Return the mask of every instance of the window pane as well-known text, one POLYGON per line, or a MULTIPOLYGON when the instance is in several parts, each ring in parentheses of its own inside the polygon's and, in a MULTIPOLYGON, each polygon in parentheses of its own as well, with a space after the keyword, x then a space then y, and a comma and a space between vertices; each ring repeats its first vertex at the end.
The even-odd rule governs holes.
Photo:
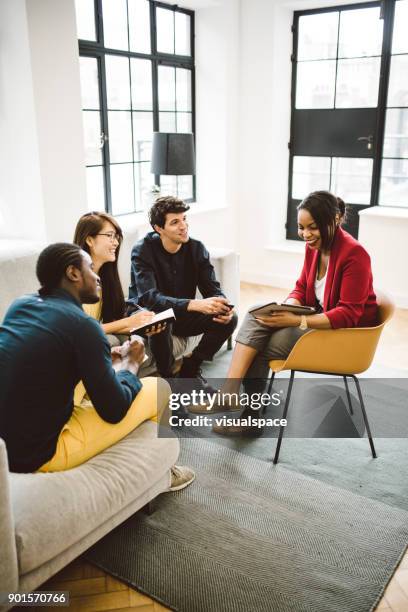
POLYGON ((111 187, 112 205, 112 214, 115 215, 127 213, 134 211, 134 191, 133 168, 133 164, 119 164, 110 166, 111 187))
POLYGON ((408 106, 408 80, 406 76, 408 72, 408 55, 404 55, 400 56, 391 56, 391 63, 387 106, 408 106))
POLYGON ((157 7, 156 12, 157 34, 157 48, 158 52, 174 54, 174 11, 157 7))
POLYGON ((129 162, 133 161, 132 148, 131 112, 108 112, 109 136, 109 141, 110 159, 111 163, 129 162))
POLYGON ((297 109, 306 108, 333 108, 334 104, 335 77, 336 65, 336 60, 326 60, 328 61, 301 62, 297 64, 296 106, 297 109))
POLYGON ((330 186, 330 158, 322 157, 317 157, 295 156, 293 160, 292 198, 303 200, 310 192, 318 190, 328 190, 330 186))
POLYGON ((394 29, 393 34, 392 53, 407 53, 408 51, 407 22, 408 23, 408 0, 400 0, 396 2, 395 10, 394 29))
POLYGON ((154 175, 150 173, 150 162, 144 162, 140 163, 134 163, 135 192, 136 210, 139 211, 146 209, 146 201, 149 197, 152 191, 152 188, 155 183, 154 180, 154 175))
POLYGON ((159 113, 159 132, 177 132, 176 125, 176 113, 167 112, 159 113))
POLYGON ((380 66, 381 58, 363 58, 359 59, 338 60, 336 99, 336 108, 355 108, 376 107, 378 100, 380 66))
POLYGON ((175 77, 176 71, 174 67, 159 66, 158 71, 158 85, 159 107, 160 110, 175 110, 175 98, 176 94, 175 85, 175 77))
POLYGON ((193 198, 193 177, 189 175, 177 176, 177 196, 182 199, 193 198))
POLYGON ((99 111, 84 111, 83 114, 84 140, 85 152, 85 161, 86 165, 98 165, 103 163, 102 154, 102 149, 100 148, 101 138, 101 134, 100 115, 99 111))
POLYGON ((150 110, 153 108, 152 95, 152 67, 151 60, 131 59, 132 96, 132 104, 133 110, 150 110))
POLYGON ((384 143, 384 157, 401 157, 408 158, 408 109, 387 109, 384 143))
POLYGON ((107 55, 106 59, 107 100, 109 110, 110 109, 115 109, 130 110, 130 89, 129 66, 129 58, 107 55))
POLYGON ((100 167, 92 167, 86 168, 87 194, 87 206, 89 211, 96 210, 101 211, 105 209, 104 180, 103 167, 99 166, 100 167))
POLYGON ((128 0, 129 22, 130 51, 145 53, 151 53, 150 28, 150 15, 149 2, 146 0, 128 0))
POLYGON ((89 109, 100 109, 98 72, 97 58, 85 57, 81 56, 80 59, 80 75, 81 87, 82 107, 89 109))
POLYGON ((336 58, 337 44, 338 24, 339 12, 332 12, 299 17, 298 51, 297 56, 297 60, 326 59, 336 58))
POLYGON ((176 113, 176 131, 180 133, 188 133, 192 132, 192 114, 190 113, 176 113))
POLYGON ((360 158, 333 158, 332 163, 332 170, 331 191, 345 201, 351 204, 370 204, 373 160, 360 158))
POLYGON ((340 15, 340 28, 338 57, 352 57, 381 55, 382 43, 383 20, 380 20, 380 7, 374 7, 357 10, 352 10, 342 11, 340 15))
POLYGON ((106 48, 125 50, 128 50, 128 36, 126 0, 102 0, 103 21, 104 33, 104 44, 106 48))
POLYGON ((176 105, 178 111, 192 111, 191 92, 191 71, 186 69, 178 68, 176 70, 176 105))
POLYGON ((94 0, 75 0, 76 13, 77 35, 79 39, 96 41, 95 15, 94 12, 94 0))
POLYGON ((166 195, 170 195, 177 196, 177 177, 170 175, 160 175, 160 195, 164 196, 166 195))
POLYGON ((153 130, 153 114, 145 112, 133 112, 133 136, 134 158, 135 161, 151 160, 151 154, 153 130))
POLYGON ((190 23, 191 19, 189 15, 183 13, 175 12, 175 53, 179 55, 191 55, 190 34, 190 23))
POLYGON ((382 165, 382 171, 379 204, 387 206, 408 206, 408 160, 384 159, 382 165))

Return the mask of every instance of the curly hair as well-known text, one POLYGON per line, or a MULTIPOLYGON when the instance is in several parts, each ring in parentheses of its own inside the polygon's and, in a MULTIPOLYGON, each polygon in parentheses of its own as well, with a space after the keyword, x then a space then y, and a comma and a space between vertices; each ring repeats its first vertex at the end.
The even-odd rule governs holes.
POLYGON ((179 198, 171 196, 164 196, 156 199, 155 203, 151 207, 148 214, 150 223, 153 229, 155 225, 164 228, 167 214, 170 213, 180 213, 187 212, 191 207, 179 198))

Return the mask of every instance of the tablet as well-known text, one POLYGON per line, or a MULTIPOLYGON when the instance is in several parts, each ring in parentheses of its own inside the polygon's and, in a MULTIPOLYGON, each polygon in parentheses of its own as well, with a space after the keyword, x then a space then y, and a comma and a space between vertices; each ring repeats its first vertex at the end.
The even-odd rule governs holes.
POLYGON ((303 315, 309 315, 316 314, 316 309, 312 307, 295 305, 288 304, 275 302, 269 302, 271 303, 260 304, 248 310, 254 316, 267 316, 274 312, 281 311, 291 312, 296 314, 303 315))

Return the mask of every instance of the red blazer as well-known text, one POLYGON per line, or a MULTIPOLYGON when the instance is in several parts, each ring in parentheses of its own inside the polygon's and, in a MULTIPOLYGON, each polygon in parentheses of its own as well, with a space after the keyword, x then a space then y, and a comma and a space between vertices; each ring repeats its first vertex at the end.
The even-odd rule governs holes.
MULTIPOLYGON (((350 235, 339 227, 336 231, 331 249, 324 294, 323 311, 329 319, 333 329, 349 327, 369 327, 377 324, 377 306, 376 297, 374 292, 370 258, 368 254, 361 244, 350 235)), ((316 298, 314 286, 316 277, 319 252, 306 245, 305 257, 302 271, 295 288, 288 296, 298 300, 304 305, 315 307, 319 305, 316 298)))

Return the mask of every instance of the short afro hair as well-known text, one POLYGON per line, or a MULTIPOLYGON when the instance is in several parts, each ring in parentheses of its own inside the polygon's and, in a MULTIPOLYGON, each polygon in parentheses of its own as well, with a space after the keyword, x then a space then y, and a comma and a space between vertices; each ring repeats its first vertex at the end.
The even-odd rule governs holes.
POLYGON ((151 207, 148 214, 150 223, 153 229, 155 225, 164 228, 167 213, 182 213, 186 212, 191 208, 182 200, 172 196, 164 196, 156 199, 155 203, 151 207))

